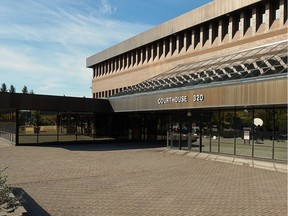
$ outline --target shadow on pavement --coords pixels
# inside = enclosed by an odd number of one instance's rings
[[[22,215],[26,216],[40,216],[38,215],[45,216],[50,216],[50,214],[43,209],[32,197],[21,188],[13,188],[13,194],[17,196],[21,195],[21,193],[24,200],[23,206],[27,212]]]
[[[95,142],[83,142],[73,143],[69,142],[65,143],[61,142],[62,143],[57,143],[53,142],[53,143],[31,144],[21,144],[17,146],[19,147],[23,146],[40,147],[44,147],[63,148],[72,151],[105,151],[126,150],[138,149],[157,148],[165,147],[167,142],[121,142],[113,141],[101,142],[97,142],[93,141]]]

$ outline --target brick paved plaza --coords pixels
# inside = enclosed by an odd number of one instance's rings
[[[40,146],[24,146],[14,147],[0,142],[0,167],[7,165],[10,167],[4,173],[8,175],[8,183],[15,188],[16,194],[23,190],[25,194],[27,215],[101,215],[111,216],[116,215],[145,215],[149,216],[154,215],[246,215],[287,215],[287,171],[284,164],[269,167],[268,163],[259,161],[252,167],[247,162],[252,160],[239,159],[235,160],[228,157],[218,157],[214,155],[190,153],[184,151],[168,150],[164,147],[150,148],[132,148],[133,144],[112,144]],[[264,166],[261,168],[255,168],[257,163]]]

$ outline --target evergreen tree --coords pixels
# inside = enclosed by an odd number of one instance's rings
[[[10,213],[13,213],[20,205],[21,207],[24,201],[23,198],[23,194],[18,195],[20,196],[14,196],[16,197],[11,196],[12,192],[12,190],[6,183],[6,181],[7,177],[2,175],[2,173],[7,167],[5,168],[0,168],[0,215],[10,215]]]
[[[30,94],[34,94],[33,90],[34,89],[30,90]]]
[[[16,91],[15,87],[12,85],[10,85],[9,93],[10,92],[11,93],[15,93]]]
[[[23,87],[22,92],[23,94],[27,94],[28,93],[28,89],[27,86],[23,85],[25,86]]]
[[[0,91],[1,92],[7,92],[7,87],[5,83],[2,83],[2,85]]]

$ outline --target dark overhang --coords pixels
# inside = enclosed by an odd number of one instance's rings
[[[36,110],[58,111],[73,112],[112,112],[113,110],[109,101],[105,99],[99,99],[83,98],[60,96],[56,96],[42,95],[32,94],[10,93],[0,93],[0,109]]]

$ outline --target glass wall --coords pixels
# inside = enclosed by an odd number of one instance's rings
[[[37,131],[38,115],[39,115],[38,111],[34,110],[20,110],[19,113],[19,144],[33,144],[38,142],[38,129]]]
[[[235,116],[234,110],[230,111],[222,111],[220,115],[220,148],[219,152],[221,153],[234,154],[235,150],[235,145],[234,147],[235,139],[234,120],[234,114]]]
[[[34,110],[20,110],[19,113],[19,144],[25,144],[48,143],[58,142],[57,133],[58,129],[57,122],[57,112],[42,111]]]
[[[214,113],[213,111],[211,126],[211,140],[210,149],[209,147],[210,152],[214,152],[217,153],[219,152],[220,140],[220,113],[219,111],[215,111]]]
[[[92,114],[88,114],[84,113],[82,114],[78,114],[77,117],[77,123],[76,127],[77,127],[76,131],[77,141],[85,142],[86,141],[92,141],[94,140],[95,130],[94,115]]]
[[[4,139],[10,142],[15,144],[16,142],[16,111],[12,109],[0,109],[0,138]]]
[[[210,150],[210,143],[212,140],[211,132],[212,126],[211,122],[202,122],[201,128],[202,132],[201,134],[202,144],[201,142],[202,146],[202,151],[205,152],[209,152]]]
[[[273,159],[273,145],[274,141],[273,137],[274,131],[274,110],[272,109],[255,109],[254,114],[254,118],[253,122],[254,126],[254,156],[256,157]]]
[[[235,136],[235,154],[238,155],[248,156],[252,156],[253,136],[253,110],[245,109],[241,109],[243,110],[236,110],[235,115],[233,118],[234,122]]]
[[[199,140],[202,145],[202,151],[205,152],[219,153],[251,157],[287,161],[287,108],[278,108],[246,109],[236,109],[212,111],[210,121],[199,119],[192,115],[191,123],[192,122],[196,121],[195,125],[199,126],[200,133]],[[173,123],[171,126],[171,130],[174,135],[182,132],[181,127],[185,134],[187,123],[181,125]],[[182,146],[185,146],[188,140],[176,138],[173,141],[173,147],[179,147],[179,140],[183,142]],[[198,143],[194,143],[195,147]],[[198,150],[196,147],[194,150]]]
[[[90,141],[94,140],[95,136],[95,130],[94,115],[90,113],[75,113],[61,112],[49,111],[27,110],[19,110],[19,144],[33,144],[44,143],[67,142],[80,142]]]
[[[69,142],[76,141],[76,136],[77,118],[76,120],[77,116],[76,113],[59,113],[59,117],[58,115],[59,121],[59,141],[62,142]]]
[[[274,149],[273,153],[274,159],[285,160],[287,161],[287,151],[288,153],[287,146],[288,145],[287,138],[288,138],[287,135],[288,135],[287,130],[287,109],[275,109],[274,112],[274,118],[275,122],[274,131]]]
[[[38,120],[37,124],[38,126],[36,129],[38,133],[38,143],[50,143],[57,142],[58,140],[58,133],[59,125],[57,121],[58,117],[58,113],[57,112],[43,111],[38,111],[37,114]]]

